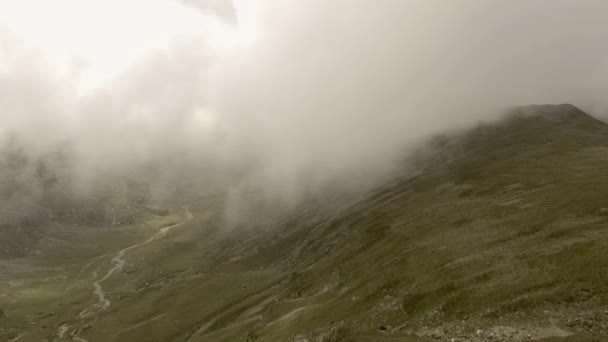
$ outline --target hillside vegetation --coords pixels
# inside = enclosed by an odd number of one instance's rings
[[[120,227],[90,230],[70,235],[71,246],[66,249],[41,238],[34,247],[42,254],[0,263],[0,306],[5,314],[0,320],[0,340],[25,341],[291,341],[295,342],[390,341],[608,341],[608,126],[570,105],[515,107],[501,123],[482,125],[465,133],[440,137],[433,141],[433,158],[425,158],[424,169],[415,176],[402,175],[349,204],[327,210],[321,203],[304,205],[286,215],[259,216],[230,230],[224,228],[224,202],[210,196],[190,201],[187,212],[177,207],[165,216],[147,213]],[[94,310],[97,301],[92,284],[115,265],[112,260],[121,249],[144,242],[162,228],[181,223],[165,235],[124,252],[125,265],[101,283],[111,304],[104,310]]]

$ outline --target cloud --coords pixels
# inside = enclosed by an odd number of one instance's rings
[[[0,79],[0,114],[11,129],[43,145],[46,140],[70,139],[87,167],[102,174],[105,168],[124,169],[156,164],[169,182],[183,177],[186,169],[190,178],[227,179],[246,189],[252,184],[290,194],[305,193],[338,184],[348,187],[369,184],[391,170],[410,148],[432,134],[468,126],[497,117],[501,108],[517,104],[570,102],[601,115],[607,108],[606,97],[608,73],[605,21],[603,17],[608,5],[601,1],[540,0],[528,2],[465,0],[389,0],[378,2],[359,0],[297,0],[289,1],[257,1],[254,42],[222,49],[212,48],[204,34],[186,39],[177,37],[166,49],[154,50],[115,80],[88,95],[80,96],[71,84],[78,83],[78,74],[58,75],[36,55],[36,51],[20,52],[19,44],[4,44],[0,49],[20,58],[1,58]],[[230,1],[188,1],[189,5],[229,18],[234,14]]]
[[[211,14],[216,15],[220,17],[227,22],[232,24],[236,24],[237,18],[233,2],[233,0],[178,0],[184,3],[197,9],[206,14]]]
[[[605,108],[606,103],[600,94],[606,90],[606,84],[599,75],[606,75],[605,52],[601,43],[606,37],[601,13],[607,6],[600,2],[538,1],[528,4],[461,0],[452,2],[438,1],[331,1],[287,2],[265,8],[267,17],[259,31],[264,33],[243,59],[225,64],[215,87],[219,111],[235,130],[246,122],[238,138],[253,136],[242,143],[248,145],[254,140],[260,144],[267,168],[296,178],[300,174],[316,178],[340,178],[366,168],[382,169],[408,152],[407,147],[426,136],[446,130],[465,127],[495,117],[503,107],[519,104],[572,102],[584,107]]]

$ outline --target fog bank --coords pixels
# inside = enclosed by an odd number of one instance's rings
[[[588,0],[485,1],[479,0],[388,0],[377,2],[362,0],[253,1],[249,2],[182,0],[179,11],[191,11],[201,18],[216,18],[228,29],[241,27],[232,42],[203,30],[174,36],[163,46],[154,46],[114,77],[83,92],[88,61],[72,57],[61,61],[0,20],[0,133],[5,141],[17,138],[33,156],[68,147],[75,157],[79,179],[92,179],[111,173],[148,171],[167,184],[189,178],[230,183],[230,192],[255,187],[292,197],[331,186],[354,187],[371,184],[395,167],[411,148],[430,135],[494,119],[505,106],[534,103],[572,103],[601,117],[608,106],[605,94],[608,89],[608,29],[604,15],[608,10],[607,2]],[[91,37],[91,45],[100,37],[118,40],[120,31],[113,28],[107,36]],[[133,26],[138,24],[138,16],[132,15]],[[146,2],[142,2],[141,14],[146,12]],[[242,6],[250,6],[246,17]]]

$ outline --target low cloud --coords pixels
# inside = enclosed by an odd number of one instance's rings
[[[179,0],[182,2],[197,9],[206,14],[216,15],[220,17],[227,22],[233,25],[236,24],[237,18],[232,0]]]
[[[603,1],[542,0],[527,2],[464,0],[453,1],[423,0],[370,2],[362,0],[257,1],[255,42],[224,49],[212,48],[206,36],[176,38],[168,48],[153,51],[113,81],[86,95],[78,94],[78,71],[58,73],[36,50],[25,47],[18,40],[0,39],[0,117],[4,136],[20,136],[34,151],[65,143],[75,150],[84,174],[91,178],[113,170],[133,170],[153,165],[166,183],[177,182],[185,177],[207,179],[207,186],[219,179],[231,183],[231,199],[237,189],[247,190],[254,186],[293,196],[332,186],[356,187],[370,184],[389,171],[422,139],[445,130],[460,129],[498,116],[502,108],[518,104],[570,102],[601,116],[608,107],[604,95],[608,89],[607,33],[604,15],[608,7]],[[210,11],[232,22],[235,12],[231,1],[184,1],[198,10]]]

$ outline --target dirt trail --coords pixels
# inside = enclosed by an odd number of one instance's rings
[[[179,223],[169,226],[161,228],[158,233],[157,233],[144,242],[132,245],[123,249],[116,253],[114,257],[110,261],[114,266],[107,271],[103,277],[93,282],[94,291],[93,292],[98,299],[98,301],[92,308],[83,310],[78,316],[80,318],[86,318],[100,311],[106,310],[110,306],[111,302],[106,296],[106,293],[101,284],[111,276],[114,272],[123,268],[126,262],[124,256],[127,251],[140,247],[165,236],[169,231],[182,225],[191,220],[193,216],[187,207],[186,210],[186,219]],[[94,272],[94,277],[97,277],[97,271]]]
[[[15,337],[7,341],[10,342],[16,342],[20,340],[22,336],[23,338],[24,334],[20,334]]]
[[[119,335],[128,332],[142,327],[152,322],[163,318],[166,317],[166,314],[160,314],[162,315],[158,315],[146,320],[133,325],[125,329],[124,329],[118,333]]]

